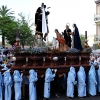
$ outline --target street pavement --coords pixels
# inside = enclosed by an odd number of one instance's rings
[[[53,96],[52,95],[50,99],[47,100],[100,100],[100,94],[99,96],[95,96],[93,97],[87,96],[83,98],[73,97],[75,98],[71,99],[65,98],[67,97],[63,94],[61,95],[60,96],[60,97]],[[36,100],[43,100],[43,98],[39,98]],[[24,99],[26,98],[22,99],[23,100],[30,100],[28,99]]]
[[[69,99],[65,97],[67,96],[62,95],[59,97],[54,96],[49,99],[50,100],[100,100],[100,96],[91,97],[87,96],[89,97],[84,97],[83,99],[76,97],[72,98],[74,99]],[[42,99],[36,99],[39,100],[44,100]]]
[[[90,97],[89,96],[82,99],[77,97],[75,97],[71,100],[100,100],[100,96]],[[56,96],[52,97],[51,98],[50,100],[69,100],[68,97],[67,99],[65,95],[61,95],[60,97],[54,97]],[[39,99],[42,100],[44,99]]]

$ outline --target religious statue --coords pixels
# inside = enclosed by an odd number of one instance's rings
[[[71,49],[71,33],[70,35],[71,29],[68,27],[70,26],[66,24],[66,28],[63,33],[62,31],[63,36],[64,35],[65,42],[66,40],[66,45],[68,45]]]
[[[46,7],[47,6],[43,4],[45,3],[42,3],[40,8],[39,6],[35,14],[35,21],[36,31],[35,35],[38,35],[36,34],[40,35],[42,40],[44,39],[46,42],[46,38],[49,32],[48,25],[48,18],[47,18],[50,13],[49,11],[45,11]],[[49,6],[49,8],[50,8],[50,7]],[[43,35],[44,35],[44,36],[43,37]]]
[[[15,47],[18,47],[20,44],[20,31],[21,30],[17,29],[16,34],[16,42],[14,44]]]
[[[84,48],[90,49],[91,51],[91,48],[88,44],[88,40],[85,40],[84,43]]]
[[[56,30],[55,28],[56,38],[53,37],[52,45],[53,49],[56,49],[60,51],[61,52],[66,51],[68,48],[68,44],[67,46],[66,41],[63,37],[59,32],[57,28]]]

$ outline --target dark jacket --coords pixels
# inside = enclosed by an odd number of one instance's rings
[[[68,31],[64,30],[63,36],[64,34],[64,38],[66,42],[66,43],[70,48],[71,46],[71,35],[70,37],[71,33],[70,35],[71,29],[66,30]]]

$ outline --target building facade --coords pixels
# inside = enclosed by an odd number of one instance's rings
[[[94,42],[95,44],[99,44],[100,42],[100,0],[95,0],[96,8],[96,14],[94,16],[94,20],[96,24],[96,34],[94,36]]]

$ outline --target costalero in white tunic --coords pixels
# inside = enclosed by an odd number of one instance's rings
[[[22,81],[22,77],[17,69],[16,71],[15,69],[13,76],[14,74],[14,84],[15,96],[15,100],[20,100],[21,98],[21,87]]]
[[[38,80],[37,75],[37,74],[32,68],[29,72],[30,75],[29,80],[29,100],[37,100],[36,91],[36,86],[35,82]]]
[[[75,68],[74,67],[70,67],[70,71],[68,72],[67,83],[67,89],[66,96],[68,97],[72,97],[73,99],[74,95],[74,85],[78,82],[75,81],[76,75]]]
[[[90,68],[88,75],[88,93],[93,96],[97,95],[96,94],[97,82],[96,77],[96,73],[94,65],[93,64]]]
[[[45,76],[44,91],[44,98],[49,98],[50,96],[50,82],[54,80],[55,74],[54,75],[49,67],[46,71]]]
[[[86,96],[86,82],[85,84],[86,79],[86,75],[83,67],[81,65],[78,72],[77,72],[78,86],[78,97],[82,97]]]

